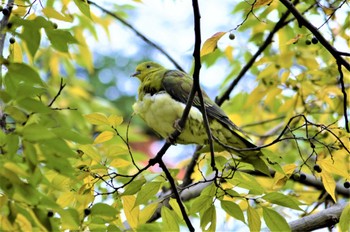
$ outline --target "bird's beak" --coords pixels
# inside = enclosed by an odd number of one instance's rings
[[[141,73],[140,71],[137,71],[131,75],[131,77],[135,77]]]

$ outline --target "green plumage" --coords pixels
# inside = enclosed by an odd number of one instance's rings
[[[192,77],[185,73],[177,70],[168,70],[156,63],[152,62],[145,62],[138,65],[133,76],[138,78],[141,82],[138,92],[138,100],[133,106],[135,113],[141,116],[149,126],[164,138],[167,138],[175,129],[174,125],[181,117],[191,90],[193,82]],[[214,139],[214,147],[216,151],[227,150],[239,156],[245,160],[256,160],[263,161],[257,158],[262,154],[258,151],[237,151],[229,147],[237,149],[248,148],[254,148],[255,146],[243,137],[241,130],[233,123],[219,106],[209,98],[203,90],[204,101],[212,134]],[[202,115],[200,109],[200,99],[196,96],[184,129],[176,141],[177,143],[186,144],[194,143],[199,145],[208,146],[208,140],[203,121]]]

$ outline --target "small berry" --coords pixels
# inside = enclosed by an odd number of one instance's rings
[[[235,35],[232,33],[229,34],[229,39],[232,40],[236,39],[235,38]]]
[[[15,38],[13,37],[12,36],[9,40],[10,43],[13,44],[16,42]]]
[[[52,211],[48,211],[47,216],[49,217],[53,217],[54,213]]]
[[[4,8],[2,11],[2,12],[4,16],[8,16],[10,13],[9,9],[8,8]]]
[[[317,44],[318,43],[318,39],[315,37],[313,37],[311,41],[312,41],[313,44]]]
[[[315,164],[313,168],[315,171],[319,173],[323,171],[322,170],[321,167],[317,164]]]
[[[306,179],[306,175],[303,173],[301,173],[300,176],[300,181],[305,181]]]
[[[84,209],[84,215],[86,216],[90,215],[91,211],[89,208],[85,208],[87,209]]]
[[[296,179],[297,181],[301,179],[300,178],[301,174],[299,173],[295,173],[293,176],[295,181]]]
[[[350,182],[349,181],[345,181],[343,185],[344,185],[345,188],[349,189],[350,187]]]
[[[56,29],[58,28],[58,24],[57,23],[53,23],[53,28]]]
[[[306,45],[310,45],[311,43],[311,41],[309,40],[307,40],[305,41]]]
[[[13,25],[13,23],[12,22],[8,22],[6,26],[7,26],[8,29],[11,29]]]

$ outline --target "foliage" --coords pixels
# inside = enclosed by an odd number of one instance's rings
[[[125,229],[163,231],[177,231],[197,219],[201,230],[214,231],[221,227],[219,220],[239,222],[254,232],[266,226],[272,231],[289,230],[289,219],[294,215],[301,217],[318,211],[331,203],[338,202],[345,205],[349,197],[349,188],[344,187],[350,177],[348,102],[347,95],[350,79],[349,56],[338,44],[350,45],[349,10],[344,1],[294,2],[295,8],[284,1],[241,1],[232,4],[232,17],[241,17],[241,23],[233,28],[217,32],[204,42],[200,54],[204,67],[211,68],[223,63],[230,69],[222,85],[222,92],[216,100],[230,116],[261,148],[270,171],[270,177],[256,171],[251,165],[241,162],[227,152],[215,154],[194,154],[190,160],[176,164],[170,168],[162,161],[162,156],[169,146],[161,149],[155,159],[148,159],[147,146],[155,139],[139,124],[120,115],[127,115],[125,108],[101,97],[103,86],[94,79],[89,80],[86,76],[96,77],[97,69],[94,64],[94,55],[86,37],[98,38],[109,35],[109,26],[116,20],[130,28],[156,51],[165,55],[176,67],[181,68],[166,52],[126,21],[131,6],[114,4],[110,10],[91,1],[43,1],[10,0],[2,4],[1,37],[0,43],[2,70],[0,95],[1,99],[0,138],[0,230],[9,231],[32,230],[52,231],[61,230],[104,230],[119,231]],[[232,95],[232,91],[248,75],[254,77],[254,89]],[[345,232],[350,220],[348,203],[339,219],[339,228]],[[249,35],[249,47],[240,46],[236,41],[242,35]],[[307,18],[318,18],[318,28],[309,28]],[[135,65],[141,58],[130,58],[130,62],[120,69]],[[151,168],[158,163],[162,171]],[[225,212],[225,219],[218,216]],[[104,14],[97,14],[99,8]]]

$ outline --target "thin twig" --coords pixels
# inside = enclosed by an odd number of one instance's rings
[[[106,9],[94,2],[87,0],[88,4],[96,6],[98,8],[105,13],[113,17],[119,21],[130,29],[138,36],[148,44],[153,47],[166,57],[170,60],[169,61],[173,63],[176,68],[182,71],[184,71],[178,63],[162,48],[158,45],[153,42],[140,32],[136,29],[129,23],[125,20],[114,13]]]
[[[9,12],[7,15],[4,15],[0,22],[0,55],[1,59],[3,58],[3,54],[4,44],[6,38],[6,34],[5,30],[4,30],[8,23],[8,21],[10,17],[12,9],[12,5],[14,4],[14,0],[9,0],[7,4]],[[2,68],[0,68],[0,77],[2,77]]]
[[[247,64],[242,68],[240,72],[235,79],[230,85],[221,97],[217,97],[215,101],[218,105],[222,105],[224,101],[228,100],[231,93],[234,88],[252,66],[260,55],[268,46],[272,41],[272,39],[275,33],[280,29],[286,25],[284,23],[288,16],[289,16],[290,12],[288,9],[281,17],[267,37],[263,44],[259,47],[258,51],[254,54]]]
[[[349,122],[348,116],[347,113],[347,93],[345,89],[344,79],[344,75],[342,71],[342,67],[340,63],[337,62],[339,75],[339,81],[341,86],[341,90],[343,95],[343,113],[345,121],[345,127],[347,132],[350,133]]]
[[[63,89],[64,89],[66,85],[67,84],[63,83],[63,78],[61,78],[60,83],[60,87],[58,92],[57,93],[48,105],[48,107],[51,107],[53,104],[57,99],[60,95]]]

